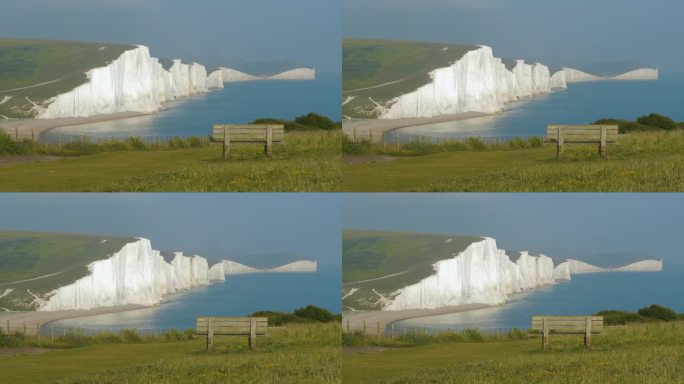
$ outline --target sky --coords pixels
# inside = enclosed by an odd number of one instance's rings
[[[534,254],[543,253],[547,255],[562,258],[611,253],[635,252],[648,257],[662,259],[665,268],[670,265],[684,266],[684,251],[681,240],[684,216],[684,194],[599,193],[595,194],[540,193],[524,194],[519,193],[501,194],[456,193],[452,194],[418,194],[393,193],[389,194],[345,194],[343,205],[343,224],[345,228],[495,237],[499,249],[514,250],[528,250]]]
[[[575,0],[571,1],[523,0],[343,0],[343,32],[345,36],[489,45],[493,47],[495,56],[512,59],[521,58],[540,61],[554,67],[586,62],[602,62],[624,60],[635,60],[644,65],[660,67],[664,72],[684,73],[684,50],[680,49],[682,33],[681,18],[684,13],[684,2],[677,0]]]
[[[303,65],[314,66],[321,72],[339,72],[341,64],[340,51],[341,32],[340,1],[334,0],[118,0],[2,0],[0,37],[38,38],[148,45],[153,56],[170,59],[179,58],[214,67],[237,60],[251,62],[257,61],[290,60]]]
[[[307,193],[269,194],[248,193],[220,194],[205,193],[189,194],[170,193],[116,194],[64,194],[58,193],[36,194],[5,194],[0,194],[0,230],[19,230],[121,236],[143,237],[151,240],[153,249],[165,251],[181,251],[217,259],[233,252],[256,254],[280,252],[293,252],[302,258],[318,260],[320,268],[339,270],[341,261],[341,211],[339,195]]]

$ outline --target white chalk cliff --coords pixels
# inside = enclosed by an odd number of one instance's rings
[[[286,71],[267,77],[268,79],[273,80],[314,80],[316,76],[315,68],[296,68]]]
[[[255,76],[227,68],[221,68],[208,75],[205,67],[198,63],[186,64],[174,59],[172,67],[168,70],[164,69],[158,59],[150,56],[149,49],[143,45],[125,52],[106,66],[92,69],[86,73],[87,81],[70,91],[58,95],[47,100],[41,105],[36,104],[33,108],[37,118],[43,119],[91,116],[127,112],[152,113],[160,111],[165,102],[182,99],[207,92],[211,89],[221,89],[226,82],[286,79],[311,79],[310,70],[296,69],[268,77]]]
[[[401,95],[389,101],[386,106],[381,106],[379,117],[387,119],[413,117],[428,117],[466,112],[494,113],[502,110],[506,103],[528,97],[551,92],[552,87],[561,88],[565,86],[563,80],[559,75],[552,81],[548,67],[540,63],[528,64],[519,59],[512,70],[508,70],[500,58],[494,57],[491,47],[480,46],[480,48],[466,53],[463,57],[447,67],[435,69],[429,73],[431,81],[412,92]]]
[[[375,111],[379,119],[392,119],[416,117],[428,117],[469,112],[477,112],[489,114],[502,111],[507,103],[548,93],[560,89],[566,89],[569,83],[606,80],[653,80],[658,78],[658,70],[646,68],[633,71],[613,77],[601,77],[571,68],[565,68],[552,74],[547,66],[540,63],[529,64],[517,59],[515,67],[511,70],[507,69],[501,58],[494,57],[491,47],[479,46],[481,48],[470,51],[447,67],[435,69],[429,72],[430,82],[413,91],[397,96],[383,104],[370,100],[375,106]]]
[[[433,265],[435,273],[419,281],[397,290],[381,300],[382,310],[432,309],[448,306],[456,306],[475,303],[479,304],[496,305],[506,302],[510,295],[563,281],[570,280],[571,274],[580,273],[619,271],[661,271],[662,263],[656,260],[648,260],[631,264],[625,267],[610,269],[596,267],[576,260],[567,260],[555,266],[552,259],[544,255],[533,256],[523,251],[515,262],[511,260],[504,250],[498,249],[494,239],[485,238],[481,241],[473,243],[455,257],[439,261]]]
[[[267,272],[317,272],[317,261],[313,260],[301,260],[293,262],[278,267],[272,268],[267,270]]]
[[[99,307],[131,304],[142,305],[152,305],[160,303],[165,295],[208,284],[209,282],[207,260],[199,256],[189,257],[177,252],[171,263],[166,262],[159,251],[153,250],[149,240],[142,238],[135,242],[127,244],[120,250],[107,259],[95,261],[88,266],[90,273],[71,284],[60,287],[50,292],[38,308],[39,311],[51,311],[80,309],[85,310]]]
[[[72,283],[55,289],[42,297],[35,297],[39,311],[80,310],[132,304],[147,306],[161,303],[165,295],[179,292],[206,285],[213,281],[225,281],[227,275],[261,272],[316,272],[316,261],[297,261],[269,270],[256,269],[233,261],[223,260],[210,267],[206,259],[200,256],[187,256],[180,252],[176,252],[172,260],[168,263],[158,250],[153,250],[148,239],[140,238],[136,241],[128,244],[107,259],[95,261],[88,265],[89,274]],[[12,290],[2,291],[2,296],[9,294]]]

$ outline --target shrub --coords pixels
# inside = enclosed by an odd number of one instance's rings
[[[468,137],[466,141],[467,145],[471,148],[475,150],[484,150],[486,149],[486,145],[483,140],[479,137]]]
[[[332,313],[325,309],[311,305],[304,308],[300,308],[294,311],[295,315],[302,318],[315,320],[321,322],[330,322],[335,320],[335,317]]]
[[[649,320],[640,315],[641,314],[626,311],[612,310],[605,310],[593,314],[596,316],[604,316],[604,322],[608,325],[624,325],[628,323],[635,322],[644,322]]]
[[[128,148],[135,150],[145,150],[146,146],[144,142],[138,137],[128,137],[125,142]]]
[[[638,314],[645,317],[657,319],[667,321],[672,321],[677,319],[677,315],[672,309],[658,305],[654,304],[650,306],[642,308],[638,310]]]
[[[295,122],[305,126],[315,127],[326,130],[332,130],[337,128],[337,124],[327,117],[313,113],[308,113],[310,114],[300,116],[295,119]]]
[[[651,113],[651,114],[639,117],[637,120],[638,123],[648,126],[657,127],[666,130],[671,130],[676,128],[676,124],[671,118],[655,113]]]
[[[252,314],[251,316],[256,317],[267,317],[269,326],[279,326],[287,324],[291,324],[304,323],[311,322],[311,320],[305,319],[290,313],[271,311],[260,311]]]
[[[125,329],[121,332],[121,336],[124,341],[124,342],[131,343],[138,343],[142,341],[142,339],[136,330],[130,329]]]

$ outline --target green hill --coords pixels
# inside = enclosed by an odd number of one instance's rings
[[[33,294],[40,296],[60,286],[74,282],[88,273],[87,265],[94,261],[104,259],[122,248],[125,244],[135,241],[135,238],[54,233],[30,232],[0,231],[0,307],[9,310],[30,310],[36,308]]]
[[[467,52],[479,48],[473,45],[461,45],[421,42],[356,39],[345,38],[343,42],[343,98],[346,102],[343,106],[343,114],[348,117],[357,118],[377,118],[376,103],[383,104],[395,97],[413,91],[430,81],[429,72],[437,68],[445,67],[462,58]]]
[[[430,234],[352,230],[343,230],[343,237],[343,304],[346,308],[361,309],[378,309],[379,294],[387,298],[394,291],[431,275],[434,271],[432,265],[439,260],[451,258],[465,249],[469,245],[482,239],[478,237],[455,236],[440,234]]]
[[[128,45],[117,45],[96,43],[0,38],[0,115],[11,118],[20,118],[33,117],[32,102],[40,103],[61,93],[67,92],[87,81],[85,73],[90,69],[104,66],[118,57],[125,51],[136,47]]]

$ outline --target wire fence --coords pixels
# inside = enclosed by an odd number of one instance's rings
[[[544,141],[545,135],[524,135],[526,136],[517,135],[479,136],[481,135],[465,136],[461,135],[457,136],[451,133],[432,133],[428,135],[409,135],[405,134],[401,135],[397,132],[374,133],[372,129],[363,130],[355,128],[346,132],[347,138],[355,143],[361,143],[366,142],[375,143],[384,146],[397,146],[409,144],[437,144],[453,142],[466,144],[474,139],[478,140],[485,145],[503,145],[508,144],[514,141],[527,140],[534,138]]]
[[[124,329],[118,328],[98,328],[92,329],[80,327],[63,327],[51,325],[44,325],[38,322],[20,322],[4,321],[0,323],[0,333],[12,335],[22,334],[27,336],[31,336],[47,338],[54,340],[60,337],[87,337],[109,335],[115,335],[132,334],[142,337],[156,337],[165,335],[168,332],[180,332],[175,329],[153,328],[128,328]],[[179,331],[184,332],[184,330]]]
[[[442,334],[464,334],[476,330],[481,336],[496,336],[505,335],[517,329],[516,328],[492,327],[487,328],[458,326],[450,327],[434,328],[414,327],[398,326],[394,324],[386,325],[379,322],[355,321],[351,321],[346,318],[343,322],[343,333],[360,333],[366,336],[381,336],[393,338],[405,335],[408,336],[423,336],[421,335],[436,336]]]

